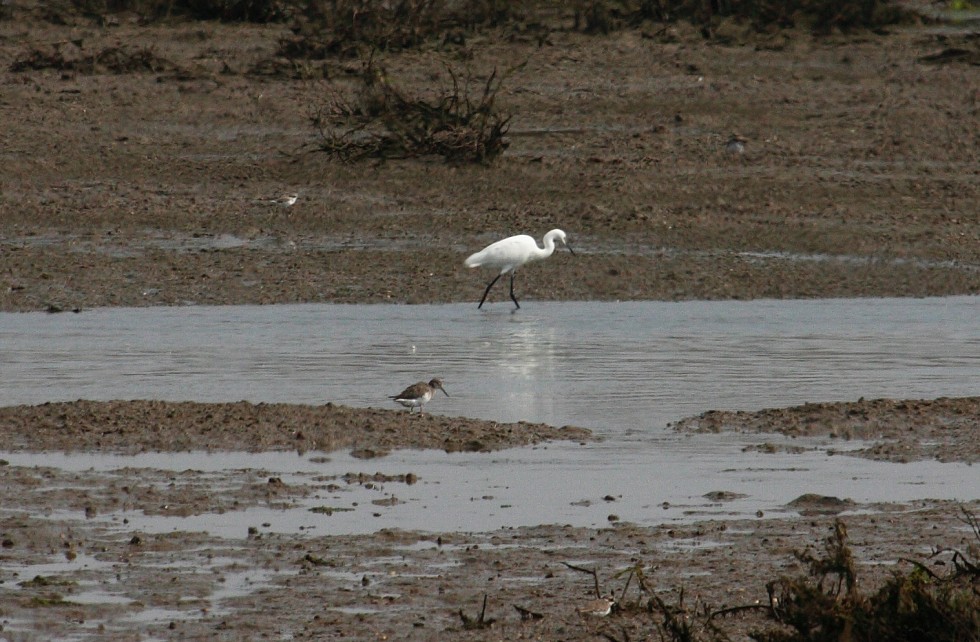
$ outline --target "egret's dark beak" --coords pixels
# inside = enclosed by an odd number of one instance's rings
[[[575,253],[570,244],[567,241],[563,243],[569,251],[570,253],[574,255]]]

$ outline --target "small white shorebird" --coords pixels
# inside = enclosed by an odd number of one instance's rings
[[[408,407],[411,413],[413,408],[418,407],[421,415],[422,413],[422,406],[430,400],[437,389],[442,391],[448,398],[448,394],[443,387],[441,380],[437,378],[434,378],[427,383],[423,381],[410,386],[397,395],[389,397],[403,406]]]
[[[289,193],[277,198],[264,198],[256,199],[257,201],[273,205],[278,205],[284,207],[289,207],[295,204],[298,199],[299,193]]]
[[[615,600],[611,597],[607,598],[600,598],[589,601],[576,609],[578,613],[585,616],[600,617],[604,617],[610,615],[617,607]]]
[[[527,263],[547,258],[553,254],[556,240],[566,246],[573,255],[574,251],[568,243],[566,233],[558,228],[548,232],[543,239],[544,249],[539,248],[536,242],[531,236],[525,235],[512,236],[496,242],[468,257],[463,263],[468,268],[485,267],[501,270],[498,274],[488,285],[478,306],[481,309],[490,290],[500,277],[510,271],[510,296],[518,310],[520,306],[514,294],[513,287],[516,270]]]
[[[726,150],[733,155],[743,154],[745,151],[745,146],[748,140],[737,133],[733,133],[728,140],[725,145]]]

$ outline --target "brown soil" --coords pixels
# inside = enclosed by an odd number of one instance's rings
[[[133,15],[111,16],[105,25],[73,14],[48,23],[35,3],[16,3],[0,16],[0,311],[56,310],[111,306],[304,302],[476,302],[489,275],[464,270],[462,258],[501,236],[564,228],[576,249],[529,268],[517,281],[521,300],[737,298],[980,294],[980,141],[975,56],[932,56],[947,50],[976,51],[977,40],[961,29],[917,26],[818,39],[796,31],[759,36],[729,23],[708,43],[689,25],[631,30],[600,37],[560,30],[544,41],[502,31],[384,58],[390,78],[409,93],[444,84],[443,61],[484,72],[528,62],[505,82],[498,104],[514,115],[507,153],[492,166],[451,166],[432,158],[343,166],[317,152],[309,116],[337,84],[349,83],[356,61],[289,64],[273,55],[286,27],[175,21],[141,25]],[[127,513],[185,515],[288,505],[292,497],[318,492],[318,482],[289,486],[246,470],[217,479],[197,471],[130,470],[126,475],[1,466],[0,625],[4,638],[181,639],[593,639],[604,631],[618,640],[657,635],[651,616],[634,610],[600,620],[580,617],[575,608],[593,596],[592,578],[562,564],[596,567],[604,592],[626,585],[615,573],[638,563],[665,601],[716,607],[765,601],[765,581],[801,570],[791,553],[826,537],[830,517],[713,521],[682,527],[579,529],[552,525],[482,534],[381,531],[369,536],[277,535],[256,527],[235,541],[187,531],[151,536],[97,518]],[[176,404],[147,402],[54,404],[0,410],[5,449],[114,452],[246,449],[353,450],[367,458],[401,447],[482,451],[552,439],[590,440],[585,431],[325,406]],[[709,414],[695,419],[702,429],[731,427],[881,439],[866,456],[977,461],[977,398],[956,400],[830,404],[744,415]],[[925,561],[933,545],[966,547],[969,536],[950,503],[876,506],[845,517],[867,586],[883,579],[901,556]],[[856,508],[842,500],[804,497],[795,510],[828,514]],[[257,586],[219,603],[215,595],[237,574],[258,574]],[[459,611],[475,618],[485,593],[494,628],[464,631]],[[63,560],[75,566],[37,579],[17,566]],[[88,604],[77,597],[96,586],[126,602]],[[758,613],[725,622],[734,635],[764,623]],[[289,208],[257,200],[290,192],[300,198]],[[732,132],[747,139],[743,154],[725,149]],[[544,616],[523,622],[513,604]]]
[[[899,558],[916,560],[944,575],[950,568],[949,554],[931,558],[934,547],[969,551],[975,539],[961,520],[963,508],[977,514],[980,503],[926,501],[905,505],[863,506],[834,498],[803,496],[787,508],[806,516],[718,519],[681,526],[639,527],[625,522],[598,529],[545,525],[483,533],[418,533],[384,529],[369,535],[337,536],[315,531],[279,535],[274,524],[257,522],[237,537],[215,537],[202,532],[145,533],[126,525],[126,515],[189,516],[252,508],[288,508],[299,498],[323,492],[328,485],[413,483],[413,479],[381,479],[369,473],[289,484],[255,471],[229,471],[222,476],[190,470],[177,473],[152,469],[66,472],[53,468],[0,466],[5,516],[1,530],[3,568],[0,577],[0,624],[5,639],[153,639],[510,640],[594,640],[603,630],[619,639],[657,639],[658,618],[639,606],[651,597],[627,581],[627,570],[640,565],[648,588],[670,605],[683,605],[690,623],[702,622],[705,609],[768,604],[765,583],[783,576],[799,576],[807,571],[793,554],[808,548],[820,553],[838,512],[857,509],[863,512],[843,516],[858,565],[859,590],[871,592],[895,570],[911,572],[915,567]],[[615,592],[625,609],[607,618],[585,617],[576,612],[595,596],[593,578],[566,565],[596,570],[601,593]],[[716,621],[737,641],[748,631],[777,626],[763,607]],[[492,628],[466,630],[459,612],[475,620],[486,594]],[[60,564],[63,568],[39,573],[26,564]],[[112,597],[94,603],[84,595],[97,590]],[[515,605],[541,616],[524,621]]]
[[[556,440],[591,441],[591,432],[582,428],[558,428],[534,423],[500,424],[496,422],[376,409],[355,409],[330,403],[322,406],[279,404],[166,402],[153,401],[96,402],[82,401],[70,403],[50,403],[37,406],[0,407],[0,432],[4,433],[6,451],[91,451],[126,454],[157,451],[220,451],[233,450],[253,452],[280,450],[319,451],[349,450],[364,458],[381,456],[396,448],[439,449],[449,452],[486,452]]]
[[[883,36],[867,33],[818,39],[797,31],[759,37],[730,25],[726,37],[707,42],[690,26],[628,30],[601,37],[555,30],[544,45],[519,33],[474,34],[464,46],[435,46],[382,58],[390,77],[405,93],[422,95],[448,85],[444,62],[483,73],[528,62],[505,81],[497,106],[513,115],[508,151],[492,166],[451,166],[434,159],[343,165],[318,152],[310,115],[349,83],[360,62],[332,61],[293,65],[274,56],[286,26],[177,22],[141,24],[131,15],[113,16],[105,28],[86,18],[63,14],[64,26],[19,10],[0,22],[0,83],[3,87],[0,242],[0,311],[210,303],[477,301],[489,274],[463,269],[462,258],[501,236],[563,228],[578,251],[534,265],[518,278],[519,297],[530,299],[659,299],[980,294],[980,142],[976,67],[956,57],[925,63],[921,58],[951,48],[974,51],[977,40],[945,27],[903,27]],[[255,200],[298,191],[300,199],[289,209]],[[729,153],[725,144],[734,131],[747,139],[744,154]]]
[[[905,462],[926,458],[933,458],[944,461],[980,462],[980,397],[928,400],[897,400],[883,399],[836,403],[810,403],[796,407],[755,411],[711,411],[676,422],[673,427],[678,431],[717,432],[732,430],[753,433],[778,433],[794,437],[831,436],[845,442],[852,439],[870,441],[870,445],[857,448],[847,447],[847,454],[882,460]],[[778,450],[781,446],[764,442],[756,447],[768,450]]]

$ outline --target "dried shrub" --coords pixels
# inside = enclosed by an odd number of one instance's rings
[[[326,105],[315,110],[311,120],[318,133],[319,149],[338,159],[349,162],[366,158],[389,159],[439,155],[450,163],[474,162],[487,164],[503,152],[508,144],[505,138],[511,117],[496,110],[495,101],[504,77],[499,77],[496,68],[484,82],[478,83],[468,77],[461,79],[458,73],[447,66],[446,71],[451,81],[450,88],[431,100],[409,96],[393,85],[382,67],[369,60],[360,74],[361,87],[353,97],[345,97],[335,90],[333,99]],[[475,99],[471,94],[471,87],[480,87]]]
[[[226,21],[263,23],[285,21],[291,14],[291,3],[281,0],[180,0],[181,9],[185,10],[191,15],[200,19],[209,19]]]
[[[532,15],[532,11],[539,16],[549,5],[554,6],[557,1],[545,2],[537,0],[463,0],[453,3],[450,9],[452,18],[456,25],[469,28],[475,28],[479,26],[495,27],[507,25],[520,21],[527,21]]]
[[[144,72],[158,73],[165,71],[177,71],[177,67],[167,59],[159,57],[149,48],[109,47],[94,53],[86,53],[73,43],[57,43],[49,47],[35,48],[20,56],[11,63],[10,72],[21,72],[30,70],[53,69],[64,71],[72,71],[83,74],[108,73],[120,74]]]
[[[290,58],[321,59],[332,56],[357,57],[372,51],[395,51],[418,47],[428,42],[463,45],[468,34],[476,30],[501,27],[516,31],[547,32],[572,13],[565,2],[555,0],[314,0],[296,11],[290,34],[280,40],[278,55]]]
[[[949,575],[939,576],[920,563],[912,562],[917,568],[911,573],[896,572],[875,594],[867,596],[858,590],[853,557],[848,546],[844,523],[837,519],[833,535],[828,539],[824,557],[815,557],[807,552],[798,554],[798,558],[810,565],[810,577],[784,578],[767,585],[772,599],[774,617],[792,630],[755,632],[750,636],[759,642],[837,642],[841,640],[864,642],[887,640],[894,642],[913,642],[917,641],[950,642],[980,639],[980,564],[959,551],[951,549],[937,549],[933,555],[952,555],[953,570]],[[975,517],[964,510],[964,521],[969,524],[980,544],[980,526]]]
[[[648,583],[640,564],[620,572],[615,577],[629,575],[617,602],[620,611],[633,617],[615,622],[611,621],[596,632],[602,638],[619,642],[636,639],[658,639],[662,642],[718,642],[731,640],[722,621],[723,617],[754,612],[779,625],[750,633],[750,639],[762,642],[980,642],[980,520],[963,508],[961,520],[971,528],[975,540],[969,554],[950,548],[934,548],[932,558],[944,557],[942,565],[951,569],[946,575],[937,574],[924,564],[913,560],[902,560],[916,567],[911,573],[896,571],[876,592],[866,595],[860,590],[856,562],[848,543],[846,526],[842,520],[835,520],[832,534],[824,541],[822,554],[806,549],[795,556],[807,565],[808,573],[802,576],[780,578],[767,584],[769,603],[754,603],[715,610],[697,600],[686,606],[683,587],[675,604],[663,600]],[[627,601],[627,590],[633,577],[637,580],[638,597]],[[649,621],[641,623],[639,615],[648,615]]]
[[[216,20],[236,22],[256,22],[261,23],[283,21],[292,15],[294,7],[298,4],[298,0],[70,0],[71,5],[76,11],[90,15],[100,15],[127,12],[137,13],[147,19],[152,19],[178,15],[203,20]]]
[[[589,33],[607,33],[614,30],[637,25],[644,21],[671,22],[683,19],[702,27],[708,37],[721,18],[733,18],[746,21],[759,30],[796,27],[807,28],[816,33],[828,33],[835,30],[846,31],[862,29],[876,29],[910,19],[914,13],[888,0],[579,0],[575,6],[574,28]]]
[[[575,0],[569,3],[558,0],[58,0],[48,4],[52,21],[60,18],[60,12],[70,10],[97,17],[121,11],[135,12],[147,19],[178,15],[207,20],[266,22],[291,22],[293,34],[280,41],[280,54],[288,57],[321,58],[333,55],[357,55],[362,50],[395,50],[416,47],[428,40],[461,41],[467,32],[478,28],[505,27],[519,31],[526,30],[574,29],[590,33],[606,33],[652,21],[667,23],[683,19],[700,26],[709,37],[722,18],[744,20],[759,30],[790,27],[806,28],[818,33],[880,28],[915,17],[913,11],[893,0]]]
[[[443,0],[313,0],[305,8],[292,27],[293,35],[285,37],[279,43],[279,54],[289,58],[321,59],[332,55],[355,56],[362,50],[397,50],[417,46],[440,31],[447,14]]]

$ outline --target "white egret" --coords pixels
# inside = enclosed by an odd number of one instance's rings
[[[478,306],[481,309],[490,290],[500,277],[510,271],[510,296],[518,310],[520,306],[514,294],[513,287],[516,270],[527,263],[549,257],[554,253],[555,241],[559,241],[575,254],[567,240],[566,233],[558,228],[548,232],[543,239],[544,249],[539,248],[536,242],[531,236],[525,235],[512,236],[496,242],[468,257],[463,263],[468,268],[485,267],[501,270],[498,274],[488,285]]]
[[[403,406],[408,407],[411,413],[413,408],[418,407],[422,415],[422,406],[431,399],[436,389],[443,391],[446,396],[449,396],[443,387],[441,380],[437,378],[434,378],[427,383],[423,381],[410,386],[397,395],[389,397]]]

